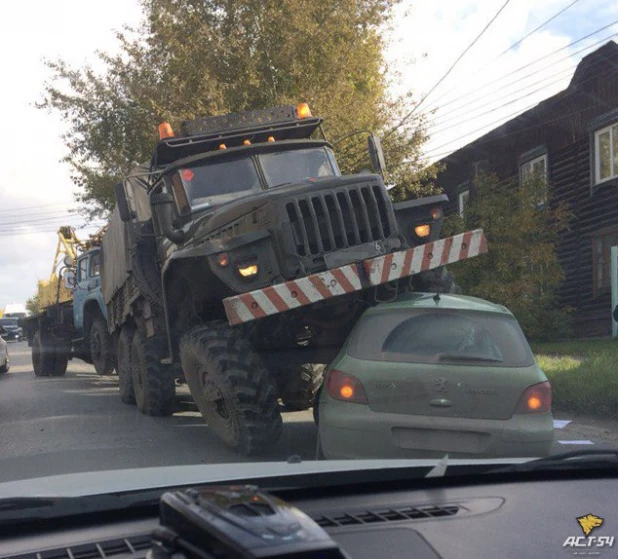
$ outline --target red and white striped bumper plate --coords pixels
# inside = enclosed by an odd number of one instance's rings
[[[487,243],[482,229],[472,231],[442,239],[409,249],[366,260],[358,264],[354,263],[330,270],[224,299],[223,302],[229,324],[235,325],[283,312],[331,298],[413,275],[482,254],[487,252]]]

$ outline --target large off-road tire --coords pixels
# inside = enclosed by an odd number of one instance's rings
[[[303,364],[303,365],[281,371],[280,382],[281,387],[280,392],[281,401],[286,408],[291,411],[302,411],[311,408],[314,404],[316,395],[323,381],[323,371],[309,364]]]
[[[10,361],[8,356],[7,354],[6,360],[4,364],[0,366],[0,374],[4,374],[8,372],[9,370],[10,365]]]
[[[282,430],[282,420],[277,399],[276,387],[263,363],[240,332],[222,323],[196,328],[183,338],[180,345],[180,357],[185,377],[195,403],[208,424],[227,446],[239,453],[246,456],[267,452],[280,437]]]
[[[51,339],[47,336],[42,336],[41,332],[37,331],[33,336],[32,347],[32,358],[33,368],[36,376],[63,376],[66,372],[68,364],[69,352],[65,345],[58,341],[59,345],[55,345]]]
[[[135,405],[136,403],[131,366],[131,350],[134,333],[133,325],[125,324],[122,328],[118,338],[117,353],[117,368],[121,401],[126,404]]]
[[[100,316],[95,316],[92,321],[89,334],[89,343],[91,358],[97,374],[102,375],[110,375],[114,369],[114,351],[112,339],[108,332],[106,321]]]
[[[158,351],[155,338],[146,338],[138,328],[134,334],[131,346],[131,369],[135,399],[139,410],[143,413],[150,416],[166,416],[173,414],[175,401],[175,385],[172,367],[160,363]]]

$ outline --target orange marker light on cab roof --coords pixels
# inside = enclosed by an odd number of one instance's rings
[[[308,118],[312,116],[310,109],[307,103],[301,103],[297,105],[297,110],[298,118],[301,119]]]
[[[267,139],[268,142],[275,142],[275,138],[273,136],[269,136]]]
[[[173,137],[175,136],[174,132],[171,126],[168,122],[164,122],[159,125],[158,129],[160,140]]]
[[[226,145],[223,143],[219,145],[219,149],[222,150],[226,149]]]
[[[251,144],[250,140],[246,139],[243,141],[243,145],[251,145]]]

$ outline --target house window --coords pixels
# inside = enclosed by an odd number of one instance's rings
[[[595,185],[618,176],[618,123],[614,125],[604,128],[595,132]]]
[[[522,184],[530,180],[541,178],[545,182],[547,179],[547,155],[545,154],[541,156],[530,160],[522,164],[520,170],[520,177]]]
[[[597,235],[593,240],[593,268],[594,296],[598,296],[610,292],[611,288],[610,270],[611,252],[611,247],[618,244],[618,230],[614,230]]]
[[[465,208],[468,204],[469,198],[469,190],[464,190],[458,193],[458,207],[459,215],[464,218],[464,214]]]

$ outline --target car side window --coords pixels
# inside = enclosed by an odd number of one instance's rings
[[[90,259],[90,277],[98,277],[100,274],[100,253],[96,252],[98,253],[93,254]]]
[[[77,278],[78,281],[82,281],[86,279],[87,278],[88,262],[88,258],[86,257],[78,261]]]

